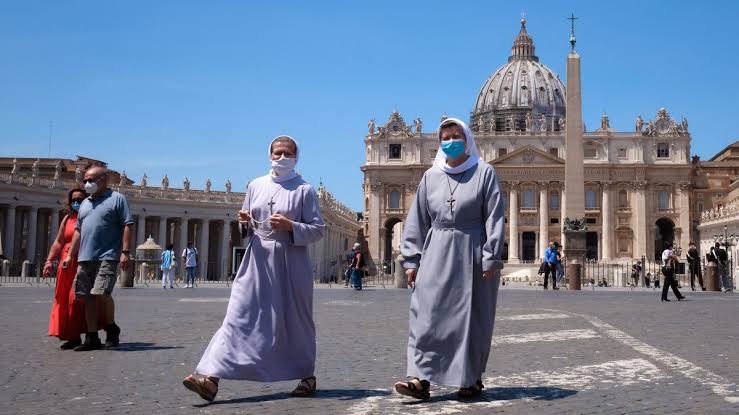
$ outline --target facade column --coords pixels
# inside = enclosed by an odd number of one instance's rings
[[[509,218],[510,231],[509,232],[508,263],[515,264],[519,263],[519,252],[518,215],[519,211],[518,204],[518,184],[516,183],[511,185],[509,200],[509,205],[510,209]]]
[[[38,214],[38,206],[31,206],[28,213],[28,230],[26,244],[26,258],[32,263],[36,264],[36,242],[37,236]]]
[[[40,212],[39,218],[39,222],[36,235],[37,245],[37,249],[41,256],[41,260],[45,260],[49,247],[49,227],[49,220],[50,216],[48,210],[44,209],[44,210]]]
[[[549,209],[548,196],[548,183],[544,182],[539,184],[540,193],[539,208],[539,251],[537,257],[543,259],[544,250],[548,247],[549,237],[548,231],[549,223],[549,214],[548,207]]]
[[[137,246],[144,243],[146,239],[145,230],[145,220],[146,218],[143,212],[138,215],[136,229],[137,227],[136,242],[132,249],[135,250]]]
[[[167,243],[167,232],[168,234],[167,220],[168,218],[164,216],[160,216],[159,223],[159,228],[157,238],[158,238],[157,243],[164,248],[166,247]]]
[[[202,279],[206,280],[208,276],[208,268],[209,246],[209,227],[210,221],[204,218],[201,223],[200,240],[200,246],[198,250],[198,258],[200,262],[199,266],[200,270],[200,275]]]
[[[680,215],[678,219],[679,225],[681,229],[680,241],[676,241],[683,250],[683,252],[687,252],[688,245],[692,238],[690,231],[690,206],[689,202],[690,184],[689,182],[681,182],[678,187],[677,194],[677,198]]]
[[[15,227],[16,219],[16,211],[17,205],[12,204],[7,207],[5,219],[5,223],[3,247],[3,254],[8,260],[13,261],[14,257],[15,235],[16,231]]]
[[[382,252],[384,248],[382,244],[384,237],[380,234],[384,232],[380,217],[381,206],[380,201],[381,201],[380,192],[383,185],[374,183],[365,185],[370,188],[369,207],[369,236],[368,247],[370,255],[373,260],[375,269],[370,272],[379,272],[381,269]]]
[[[230,224],[229,220],[224,220],[222,224],[222,232],[220,242],[219,250],[219,254],[218,258],[220,258],[219,265],[219,279],[223,280],[227,279],[230,268],[230,254],[229,250],[230,246]]]
[[[646,219],[647,212],[646,199],[646,182],[642,181],[634,182],[634,201],[632,211],[635,216],[635,233],[636,241],[634,255],[635,257],[639,258],[648,254],[647,249],[647,240],[649,232]]]
[[[184,263],[181,258],[182,254],[187,246],[188,238],[188,227],[189,223],[188,218],[184,217],[180,217],[180,230],[179,245],[176,252],[179,263],[184,265],[179,267],[181,274],[181,278],[184,282],[186,274]]]
[[[611,186],[610,182],[604,182],[602,185],[602,215],[601,238],[602,251],[601,260],[610,260],[612,257],[612,242],[613,242],[611,206],[610,200]]]

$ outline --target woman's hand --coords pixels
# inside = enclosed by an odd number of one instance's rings
[[[483,271],[483,277],[484,279],[488,279],[492,277],[493,275],[493,271],[491,270],[489,271]]]
[[[417,269],[413,268],[405,269],[405,273],[407,278],[407,284],[409,288],[413,288],[414,287],[417,273]]]
[[[62,263],[62,267],[63,269],[67,269],[67,268],[72,261],[71,255],[70,257],[69,255],[65,257]]]
[[[52,269],[53,269],[53,265],[52,261],[47,261],[44,266],[42,274],[44,278],[48,278],[51,273]]]
[[[293,222],[289,219],[281,214],[273,214],[269,219],[270,224],[273,229],[277,230],[288,231],[292,231],[293,227]]]

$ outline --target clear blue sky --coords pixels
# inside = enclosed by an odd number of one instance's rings
[[[250,178],[267,173],[266,148],[272,137],[286,132],[302,143],[301,173],[315,185],[321,177],[331,192],[354,209],[361,209],[363,140],[368,119],[374,117],[382,124],[396,107],[408,122],[420,115],[431,130],[443,112],[467,119],[482,82],[508,58],[510,45],[519,28],[520,12],[525,11],[539,58],[565,80],[564,64],[568,50],[569,12],[579,15],[577,48],[582,57],[584,118],[589,130],[596,128],[604,109],[617,130],[631,130],[637,113],[649,120],[662,105],[676,117],[687,116],[693,136],[693,152],[706,159],[739,137],[738,82],[735,72],[739,65],[739,1],[690,2],[498,1],[456,2],[367,1],[263,2],[229,1],[30,1],[4,2],[0,19],[0,131],[1,155],[45,157],[48,151],[48,124],[53,119],[52,157],[71,157],[77,154],[100,158],[137,181],[145,171],[154,184],[166,173],[177,187],[185,175],[200,189],[208,177],[219,190],[227,177],[241,190]]]

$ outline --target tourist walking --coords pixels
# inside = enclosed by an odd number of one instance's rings
[[[195,248],[192,241],[188,241],[187,246],[183,251],[181,255],[185,271],[186,281],[186,288],[193,288],[195,283],[195,273],[198,262],[197,260],[198,252],[197,248]]]
[[[246,250],[232,286],[230,299],[223,323],[210,341],[194,373],[183,380],[184,386],[206,400],[212,401],[217,395],[219,379],[233,379],[269,382],[301,379],[291,395],[302,397],[313,395],[316,389],[315,365],[316,351],[315,329],[313,319],[313,278],[308,249],[308,245],[321,239],[325,228],[316,191],[293,170],[300,154],[298,144],[289,136],[279,136],[270,143],[269,151],[272,167],[269,174],[251,181],[248,185],[242,209],[238,214],[243,236],[246,240]]]
[[[544,259],[544,284],[543,286],[545,290],[548,289],[548,281],[551,276],[552,283],[552,290],[560,290],[557,286],[557,281],[556,276],[557,266],[558,260],[554,242],[550,241],[543,255]]]
[[[479,397],[484,387],[481,380],[490,352],[502,263],[501,258],[504,242],[504,210],[500,187],[493,166],[481,161],[471,130],[460,119],[448,118],[439,126],[440,147],[432,167],[424,173],[405,223],[401,253],[408,283],[412,290],[410,305],[407,356],[407,375],[411,380],[395,382],[394,388],[400,394],[420,399],[429,399],[431,383],[460,388],[457,395],[461,398]]]
[[[693,291],[695,291],[695,277],[697,276],[702,291],[706,290],[702,274],[701,263],[701,259],[700,255],[696,246],[693,242],[689,242],[689,249],[686,255],[686,258],[689,266],[691,289]]]
[[[365,258],[361,250],[361,246],[359,243],[355,243],[353,247],[353,252],[354,252],[351,265],[352,275],[351,277],[352,281],[352,286],[357,290],[362,290],[362,280],[364,275],[365,263]]]
[[[557,259],[556,268],[556,272],[557,284],[561,285],[564,284],[565,273],[565,269],[564,262],[566,257],[563,253],[563,248],[559,244],[555,242],[555,247]]]
[[[665,279],[662,290],[661,301],[670,301],[667,297],[669,288],[673,288],[671,289],[679,301],[685,298],[680,292],[677,285],[677,282],[674,276],[677,267],[678,259],[673,250],[673,243],[668,242],[661,256],[663,265],[662,270]]]
[[[349,287],[350,282],[352,279],[352,274],[353,270],[352,268],[352,264],[354,260],[355,251],[353,246],[346,255],[346,269],[344,273],[344,277],[345,287]],[[352,287],[353,289],[353,284]]]
[[[81,299],[75,299],[73,285],[77,267],[77,258],[73,257],[68,267],[64,268],[60,260],[57,268],[55,293],[50,315],[48,334],[66,342],[61,345],[61,349],[68,350],[82,344],[81,335],[86,332],[85,311],[85,302]],[[53,266],[53,262],[65,258],[71,247],[79,209],[86,196],[82,189],[74,188],[68,192],[65,207],[66,214],[62,220],[58,233],[51,247],[44,266],[42,274],[46,278],[50,276]],[[98,308],[98,321],[104,321],[104,314],[100,313],[103,308]]]
[[[84,298],[87,330],[84,343],[74,348],[75,351],[89,351],[103,347],[97,334],[98,326],[96,308],[100,303],[104,307],[106,339],[105,348],[118,347],[121,329],[115,322],[115,308],[112,296],[119,266],[124,270],[128,268],[130,260],[129,246],[133,219],[124,195],[107,188],[107,169],[95,166],[87,170],[84,175],[85,190],[89,196],[81,204],[71,246],[63,262],[63,268],[69,268],[74,258],[78,256],[77,271],[75,281],[75,293],[77,298]]]
[[[637,262],[632,265],[631,277],[632,281],[634,287],[637,287],[639,285],[639,281],[642,273],[642,267],[641,260],[637,260]]]
[[[717,271],[722,285],[725,292],[729,292],[733,291],[733,283],[731,280],[729,269],[729,264],[727,251],[723,248],[721,246],[719,242],[716,242],[712,251],[713,256],[717,263]]]
[[[170,242],[166,247],[166,248],[161,254],[161,266],[160,266],[162,273],[162,286],[165,290],[168,284],[171,289],[174,289],[173,282],[173,278],[175,274],[176,264],[176,255],[174,251],[174,245]]]

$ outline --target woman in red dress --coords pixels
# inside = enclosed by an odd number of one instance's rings
[[[62,349],[72,349],[81,343],[81,333],[86,332],[85,313],[85,303],[81,300],[76,300],[73,288],[73,283],[76,276],[77,266],[77,258],[74,258],[72,263],[65,270],[62,266],[60,261],[57,270],[55,296],[50,315],[49,330],[49,336],[55,336],[66,342],[61,345]],[[76,188],[68,191],[66,205],[67,214],[63,219],[57,236],[49,252],[43,271],[44,277],[48,277],[52,270],[54,260],[66,257],[71,246],[71,242],[77,220],[77,212],[80,205],[86,196],[83,190]]]

